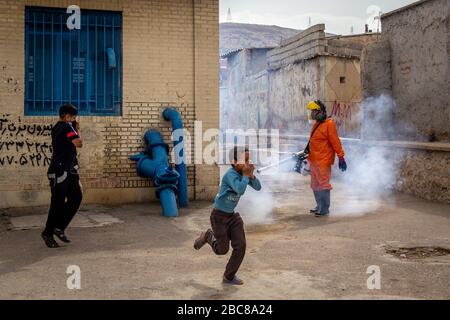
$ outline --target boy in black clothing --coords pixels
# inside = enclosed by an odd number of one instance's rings
[[[78,165],[76,148],[81,148],[83,143],[79,133],[79,126],[76,120],[78,112],[76,107],[70,104],[64,104],[59,111],[60,119],[52,130],[52,143],[53,153],[51,162],[47,173],[51,189],[51,204],[45,229],[41,235],[46,245],[50,248],[55,248],[60,247],[52,235],[56,235],[63,242],[70,242],[64,233],[78,209],[81,203],[82,197],[82,191],[77,170]]]

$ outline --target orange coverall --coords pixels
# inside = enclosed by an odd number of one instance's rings
[[[338,135],[336,125],[333,119],[329,118],[322,122],[314,133],[310,140],[309,151],[310,149],[308,160],[309,160],[311,175],[311,187],[314,191],[329,190],[333,189],[330,183],[331,173],[331,167],[334,163],[336,153],[338,157],[344,157],[344,151]],[[311,134],[320,123],[316,121],[311,130]]]

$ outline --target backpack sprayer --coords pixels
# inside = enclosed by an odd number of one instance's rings
[[[290,171],[294,171],[302,174],[303,175],[307,175],[310,173],[308,161],[307,160],[309,153],[307,150],[303,150],[296,153],[294,153],[289,157],[282,160],[276,163],[257,169],[257,172],[260,173],[268,170],[290,161],[296,161],[294,168]]]
[[[294,153],[289,157],[280,161],[277,163],[258,169],[257,172],[260,173],[287,162],[294,160],[296,161],[296,166],[290,171],[294,171],[300,173],[305,176],[310,174],[310,169],[308,161],[306,159],[308,158],[311,138],[320,125],[324,121],[327,119],[326,106],[319,100],[308,102],[307,109],[310,110],[320,111],[317,118],[318,124],[314,128],[311,133],[310,138],[304,150]]]

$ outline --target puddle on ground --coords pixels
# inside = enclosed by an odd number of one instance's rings
[[[397,248],[389,246],[385,246],[386,253],[387,253],[400,259],[408,260],[409,259],[423,259],[433,257],[437,257],[441,256],[450,255],[450,249],[439,247],[432,247],[434,246],[426,247],[403,247]]]

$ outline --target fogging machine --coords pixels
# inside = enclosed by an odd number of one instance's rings
[[[305,167],[307,163],[306,159],[307,159],[309,154],[308,150],[303,150],[296,153],[294,153],[289,157],[282,160],[276,163],[257,169],[257,172],[260,173],[266,171],[270,169],[278,166],[287,162],[294,161],[292,160],[296,161],[295,168],[294,166],[293,171],[303,174],[303,170],[307,169]]]
[[[294,153],[289,157],[282,160],[274,164],[258,169],[257,172],[260,173],[262,172],[278,166],[284,163],[294,160],[296,161],[296,165],[293,169],[293,171],[306,175],[310,174],[309,166],[306,160],[308,158],[311,138],[322,122],[319,122],[317,126],[315,126],[311,133],[310,138],[304,150]]]

